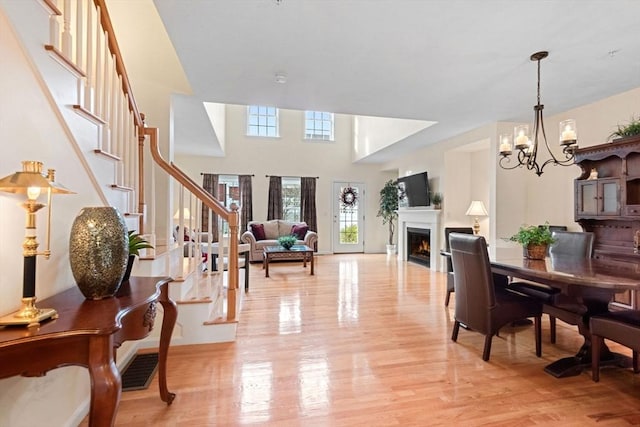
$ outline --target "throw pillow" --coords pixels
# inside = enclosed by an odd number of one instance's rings
[[[257,241],[264,240],[266,240],[266,238],[263,224],[251,224],[250,226],[253,234]]]
[[[298,240],[304,240],[308,230],[309,229],[307,225],[293,225],[291,230],[291,234],[296,236]]]

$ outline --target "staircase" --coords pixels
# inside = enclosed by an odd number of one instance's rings
[[[237,266],[238,210],[229,210],[192,180],[174,164],[165,161],[160,154],[156,129],[146,127],[138,110],[107,12],[104,0],[34,0],[0,1],[1,9],[8,17],[56,117],[80,161],[75,167],[83,168],[102,204],[118,208],[123,214],[128,228],[144,235],[156,248],[143,254],[134,266],[133,275],[170,276],[175,279],[170,288],[171,297],[178,303],[178,318],[172,341],[173,345],[230,341],[235,339],[238,303],[237,294],[239,272]],[[168,230],[156,230],[153,219],[157,215],[170,215],[155,206],[157,190],[145,194],[145,184],[153,188],[154,173],[160,170],[174,178],[179,186],[180,199],[177,205],[180,212],[188,205],[193,213],[209,209],[209,217],[218,216],[219,221],[228,221],[230,263],[229,272],[202,272],[201,235],[194,238],[193,247],[185,258],[183,244],[166,237]],[[145,171],[144,159],[150,153],[157,166],[153,171]],[[140,347],[156,347],[159,337],[151,335]],[[187,228],[200,230],[204,227],[196,220]],[[172,199],[173,191],[169,187],[163,197]],[[210,243],[214,237],[209,233],[206,237]],[[168,218],[164,223],[173,224],[173,218]],[[179,235],[184,234],[180,225]]]

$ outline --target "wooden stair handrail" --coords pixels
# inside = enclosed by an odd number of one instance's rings
[[[158,140],[158,129],[142,127],[139,132],[150,137],[150,149],[153,160],[164,170],[190,191],[207,206],[227,221],[229,225],[229,254],[228,261],[229,265],[228,274],[229,285],[227,291],[227,321],[234,321],[236,317],[236,308],[238,281],[238,246],[239,242],[238,231],[238,216],[237,207],[232,210],[229,210],[191,179],[182,171],[174,165],[167,162],[162,156],[159,149]]]
[[[143,131],[145,135],[150,135],[151,151],[152,157],[157,164],[170,175],[173,177],[190,191],[208,207],[212,209],[217,214],[224,218],[231,225],[238,225],[237,220],[238,215],[237,210],[229,210],[209,193],[201,187],[176,166],[172,163],[167,162],[161,155],[157,141],[157,128],[149,128],[145,127]]]

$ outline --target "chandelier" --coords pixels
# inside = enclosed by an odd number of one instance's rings
[[[543,106],[540,102],[540,61],[548,56],[548,51],[540,51],[531,55],[530,60],[537,61],[537,103],[534,107],[533,141],[529,136],[529,125],[515,126],[513,135],[507,134],[501,134],[499,138],[499,150],[500,156],[499,165],[504,169],[513,169],[524,166],[529,170],[533,170],[538,176],[542,175],[544,167],[549,164],[567,166],[574,164],[575,151],[578,147],[577,142],[577,129],[575,120],[571,119],[561,121],[559,125],[559,143],[562,148],[563,160],[556,157],[550,148],[546,137],[543,120]],[[551,157],[540,165],[536,160],[542,140],[548,152]],[[515,145],[517,164],[511,165],[512,147]]]

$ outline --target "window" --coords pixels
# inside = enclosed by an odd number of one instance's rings
[[[301,187],[300,178],[286,177],[282,177],[282,195],[283,219],[289,221],[294,221],[296,222],[300,221]]]
[[[218,192],[220,199],[224,204],[225,207],[229,208],[231,205],[231,203],[235,203],[240,206],[240,198],[239,181],[237,175],[219,175],[218,188]]]
[[[329,112],[307,111],[305,113],[305,139],[315,139],[333,141],[334,139],[334,114]]]
[[[247,135],[250,136],[275,137],[279,137],[278,118],[278,109],[274,107],[260,106],[248,106],[247,111]]]
[[[219,200],[221,200],[226,208],[230,208],[231,204],[235,203],[240,206],[240,192],[238,176],[236,175],[219,175],[218,188]],[[229,226],[227,221],[222,221],[222,229],[223,235],[229,235]]]

